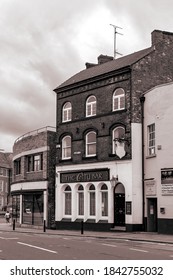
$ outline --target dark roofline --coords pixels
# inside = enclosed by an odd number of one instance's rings
[[[142,59],[150,53],[156,49],[154,47],[150,47],[133,53],[105,63],[101,64],[97,64],[97,65],[87,69],[85,69],[77,73],[53,90],[57,93],[59,93],[69,89],[75,88],[85,83],[86,84],[94,81],[99,80],[103,77],[104,78],[120,72],[130,70],[131,66],[138,62],[138,61]]]

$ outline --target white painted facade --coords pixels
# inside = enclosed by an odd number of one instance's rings
[[[55,220],[60,221],[63,219],[70,219],[72,223],[78,219],[83,219],[85,223],[89,219],[95,219],[96,224],[97,223],[102,220],[104,220],[111,224],[114,223],[114,194],[116,187],[111,186],[110,180],[106,181],[88,182],[81,182],[83,183],[75,182],[66,184],[60,183],[60,174],[67,172],[74,172],[90,170],[98,170],[106,168],[109,170],[109,176],[111,180],[112,176],[117,177],[118,175],[118,180],[116,186],[119,182],[124,186],[125,192],[125,202],[131,202],[132,208],[132,213],[125,215],[125,224],[136,225],[142,225],[142,169],[141,164],[142,160],[141,139],[141,124],[134,123],[132,126],[132,160],[124,160],[114,161],[100,162],[89,164],[80,164],[61,166],[56,167],[56,189],[55,214]],[[102,216],[101,211],[102,206],[101,203],[101,185],[106,184],[108,191],[108,217]],[[64,207],[65,199],[64,190],[68,184],[71,188],[72,198],[72,209],[71,216],[65,215]],[[95,195],[96,207],[96,212],[94,217],[89,216],[89,188],[91,184],[94,184],[96,193]],[[77,189],[81,183],[84,188],[84,215],[79,217],[78,213],[78,193]]]
[[[173,142],[173,83],[158,86],[149,91],[145,93],[144,112],[144,138],[145,148],[144,150],[145,160],[144,164],[145,168],[145,212],[145,217],[149,217],[148,208],[148,203],[149,199],[157,199],[157,215],[158,231],[159,229],[159,220],[173,219],[173,182],[170,181],[168,184],[161,182],[161,172],[164,170],[168,170],[173,169],[173,150],[172,146]],[[151,124],[155,124],[155,154],[148,156],[148,128]]]

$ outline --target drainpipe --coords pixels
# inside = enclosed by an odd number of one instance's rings
[[[144,107],[145,97],[143,96],[140,97],[141,106],[141,110],[142,126],[142,217],[143,221],[142,219],[143,230],[145,231],[145,219],[144,221],[145,213],[145,205],[144,188],[144,177],[145,173],[144,168]]]

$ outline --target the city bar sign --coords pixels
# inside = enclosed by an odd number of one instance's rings
[[[60,182],[63,183],[67,183],[84,182],[90,182],[105,181],[109,181],[110,179],[109,173],[109,169],[96,169],[92,170],[83,170],[75,172],[74,171],[68,172],[60,173]]]

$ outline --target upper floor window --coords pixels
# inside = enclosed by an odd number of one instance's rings
[[[125,137],[125,131],[124,127],[118,126],[120,127],[116,127],[113,131],[112,136],[112,142],[113,154],[117,154],[118,153],[117,149],[118,147],[118,149],[122,147],[124,150],[123,146],[124,146],[123,140]]]
[[[155,124],[152,124],[148,126],[148,153],[149,157],[151,155],[155,155]]]
[[[43,156],[42,154],[38,154],[36,155],[32,155],[28,156],[28,167],[27,171],[29,172],[34,171],[39,171],[43,169]]]
[[[68,102],[64,104],[62,114],[62,121],[64,122],[71,121],[72,115],[72,107],[70,102]]]
[[[91,96],[87,99],[86,104],[86,116],[88,117],[96,115],[96,102],[97,104],[96,99],[96,97],[95,96]]]
[[[115,111],[125,109],[125,94],[124,89],[120,88],[117,88],[114,93],[113,96],[113,111]]]
[[[86,134],[86,156],[95,156],[96,154],[96,132],[92,131]]]
[[[21,174],[21,159],[18,159],[14,161],[14,167],[15,175],[17,175]]]
[[[71,136],[65,136],[62,140],[62,159],[67,159],[71,158]]]

